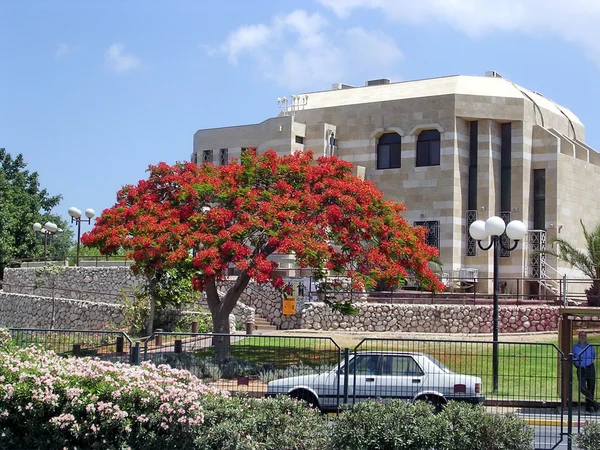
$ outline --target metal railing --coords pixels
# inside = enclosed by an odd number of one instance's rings
[[[115,266],[130,266],[134,261],[123,256],[79,256],[79,266],[90,267]],[[63,260],[55,260],[49,257],[27,258],[13,260],[9,262],[9,267],[13,268],[17,267],[21,267],[25,264],[29,263],[33,265],[37,263],[40,265],[45,265],[49,263],[76,266],[75,257],[70,255]]]
[[[498,389],[494,390],[492,380],[492,342],[484,341],[366,338],[353,348],[342,348],[333,338],[312,336],[169,333],[158,332],[135,343],[125,333],[113,331],[10,329],[14,342],[20,346],[37,345],[66,357],[93,356],[108,360],[137,364],[147,361],[187,370],[213,388],[255,397],[283,394],[307,401],[323,410],[338,413],[342,405],[353,405],[361,401],[401,398],[410,402],[425,401],[440,409],[449,401],[482,403],[490,413],[514,413],[535,428],[535,449],[550,450],[568,441],[587,422],[600,420],[600,416],[586,411],[584,394],[579,389],[578,378],[572,355],[565,355],[554,344],[499,342],[500,373]]]
[[[110,361],[128,363],[132,362],[132,355],[134,346],[132,340],[126,333],[118,331],[88,330],[44,329],[22,328],[13,328],[9,330],[16,346],[25,347],[32,345],[53,351],[58,355],[67,357],[72,356],[78,357],[91,356]]]

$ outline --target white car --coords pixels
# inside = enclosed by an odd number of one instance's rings
[[[456,374],[434,358],[423,353],[401,352],[385,352],[365,351],[350,356],[348,364],[347,401],[349,405],[369,399],[403,399],[413,402],[420,400],[430,402],[439,408],[449,400],[455,400],[481,404],[485,398],[482,394],[482,385],[481,378],[468,375]],[[345,368],[343,362],[340,367],[324,373],[315,375],[306,375],[276,380],[268,383],[267,396],[286,395],[303,400],[324,411],[337,410],[345,401]]]

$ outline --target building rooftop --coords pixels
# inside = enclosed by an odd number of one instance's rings
[[[465,95],[527,99],[536,103],[539,107],[557,114],[566,116],[573,122],[582,124],[578,117],[569,109],[559,105],[540,94],[522,87],[505,78],[497,76],[473,76],[457,75],[437,78],[382,84],[360,87],[353,87],[301,94],[309,96],[303,110],[378,102],[385,101],[454,94]]]

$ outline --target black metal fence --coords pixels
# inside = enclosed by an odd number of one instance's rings
[[[135,347],[130,337],[125,332],[112,331],[72,330],[48,329],[15,328],[10,330],[11,337],[16,345],[24,347],[32,345],[53,351],[59,355],[67,357],[76,356],[76,357],[91,356],[114,362],[133,363],[135,355]]]
[[[600,414],[596,414],[586,401],[590,389],[579,390],[578,373],[571,355],[565,355],[553,344],[503,342],[498,344],[497,390],[494,386],[493,344],[489,341],[433,340],[417,339],[364,339],[354,348],[341,348],[333,339],[328,337],[182,333],[156,333],[135,344],[124,332],[12,329],[11,334],[17,345],[39,345],[65,356],[94,356],[109,360],[138,364],[143,360],[188,370],[209,385],[232,393],[258,397],[282,394],[302,399],[328,412],[337,413],[342,406],[372,399],[401,398],[411,401],[427,401],[439,409],[450,400],[483,404],[490,413],[515,413],[535,428],[535,449],[570,448],[570,439],[588,421],[600,420]]]

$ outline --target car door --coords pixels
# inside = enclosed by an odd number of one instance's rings
[[[349,361],[348,372],[348,403],[352,404],[369,399],[377,398],[377,383],[381,373],[381,355],[371,354],[362,354],[358,353]],[[340,372],[340,404],[343,403],[345,375],[343,366]]]
[[[410,400],[421,390],[424,379],[424,373],[415,360],[411,355],[383,355],[381,363],[381,374],[378,378],[377,383],[377,388],[378,396],[382,398],[398,398]]]

